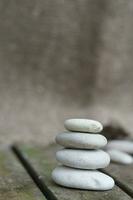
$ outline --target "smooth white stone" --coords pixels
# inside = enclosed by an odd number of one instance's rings
[[[132,156],[131,156],[128,154],[124,152],[117,150],[109,150],[107,151],[110,156],[111,161],[123,164],[129,164],[133,163],[133,159]]]
[[[66,132],[68,133],[62,133],[57,135],[56,138],[56,142],[61,145],[65,147],[73,148],[86,149],[96,149],[104,147],[107,143],[107,139],[103,136],[99,134],[89,134],[77,132],[76,133],[70,132]]]
[[[107,149],[115,149],[125,152],[133,154],[133,141],[119,140],[114,140],[110,141],[107,145]]]
[[[75,149],[77,150],[71,149],[65,149],[58,151],[56,154],[56,159],[61,163],[66,166],[82,169],[95,169],[104,168],[109,165],[110,161],[110,157],[107,153],[102,150],[81,150]]]
[[[101,123],[97,121],[86,119],[69,119],[67,120],[66,120],[64,124],[65,128],[71,131],[75,131],[84,132],[96,133],[102,131],[103,127]]]
[[[115,183],[114,184],[114,180],[110,177],[109,176],[95,170],[83,170],[75,169],[63,166],[60,166],[53,170],[52,175],[52,179],[53,179],[55,183],[59,184],[59,185],[71,188],[83,189],[90,190],[109,190],[113,188]]]

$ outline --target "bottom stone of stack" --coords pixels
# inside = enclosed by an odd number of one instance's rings
[[[58,184],[65,187],[72,188],[82,189],[91,190],[109,190],[113,188],[114,184],[115,184],[113,179],[109,176],[103,173],[96,170],[90,170],[76,169],[64,166],[59,166],[53,170],[52,174],[52,178],[56,184]]]

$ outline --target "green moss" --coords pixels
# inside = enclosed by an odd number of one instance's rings
[[[11,190],[1,190],[0,193],[0,200],[6,200],[10,199],[15,200],[46,200],[46,199],[43,195],[37,188],[33,190],[33,188],[29,189],[30,188],[25,189],[27,188],[20,188],[22,189],[17,190],[19,189],[15,190],[17,189]]]
[[[0,176],[8,176],[10,173],[8,167],[6,167],[7,156],[6,153],[5,154],[2,150],[0,153]]]
[[[29,188],[25,189],[24,187],[24,189],[17,191],[17,196],[18,196],[20,200],[45,200],[45,197],[43,195],[37,188],[33,190],[33,188]]]
[[[0,200],[5,200],[9,199],[16,200],[46,200],[44,196],[33,182],[32,182],[22,166],[21,165],[17,160],[15,156],[13,156],[12,152],[7,150],[1,150],[0,153],[0,180],[1,178],[0,185]]]

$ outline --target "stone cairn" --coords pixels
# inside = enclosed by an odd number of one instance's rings
[[[82,189],[91,190],[108,190],[113,188],[114,184],[114,180],[107,175],[97,170],[98,169],[104,168],[110,164],[110,158],[109,154],[99,148],[103,148],[107,143],[107,139],[102,135],[97,133],[103,130],[102,124],[97,121],[86,119],[69,119],[65,121],[65,128],[70,132],[66,132],[59,134],[56,138],[56,142],[66,148],[59,150],[56,154],[56,160],[62,164],[53,170],[52,174],[52,178],[54,182],[60,185],[65,187]]]

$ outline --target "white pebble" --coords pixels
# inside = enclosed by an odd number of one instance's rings
[[[66,166],[83,169],[93,169],[104,168],[109,165],[110,161],[110,157],[107,153],[102,150],[81,150],[75,149],[77,150],[71,149],[65,149],[58,151],[56,154],[56,159],[61,163]]]
[[[123,164],[129,164],[133,163],[133,159],[132,156],[131,156],[128,154],[124,152],[122,152],[118,150],[111,150],[111,149],[107,151],[109,153],[111,161]]]
[[[68,132],[66,133],[62,133],[57,135],[56,138],[56,142],[61,145],[65,147],[73,148],[86,149],[96,149],[104,147],[107,143],[107,139],[103,136],[99,134],[89,134],[77,132],[73,133],[74,132]]]
[[[84,132],[96,133],[102,131],[103,127],[101,123],[97,121],[86,119],[69,119],[67,120],[66,120],[64,124],[65,128],[71,131],[75,131]]]
[[[83,170],[75,169],[63,166],[60,166],[53,170],[52,174],[52,178],[55,182],[56,183],[62,186],[68,187],[71,188],[83,189],[90,190],[109,190],[113,188],[114,186],[114,180],[110,177],[109,176],[97,171],[91,170]]]
[[[133,154],[133,141],[121,140],[113,140],[109,142],[108,141],[107,148],[108,149],[115,149],[125,152]]]

